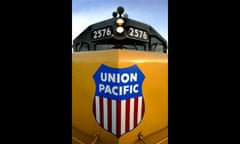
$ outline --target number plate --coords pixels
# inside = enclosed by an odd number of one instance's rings
[[[112,33],[112,31],[111,27],[105,27],[107,28],[103,28],[95,30],[92,32],[92,39],[97,40],[95,39],[100,39],[108,37],[111,37]]]
[[[146,31],[131,27],[128,29],[128,35],[131,37],[137,38],[143,40],[148,40],[148,35]]]

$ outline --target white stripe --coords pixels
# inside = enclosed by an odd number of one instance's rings
[[[95,97],[96,111],[96,119],[99,124],[100,124],[100,107],[99,100],[99,96],[97,96]]]
[[[104,116],[104,126],[103,124],[104,129],[108,130],[108,109],[107,108],[108,102],[107,98],[103,98],[103,105],[104,111],[103,109],[104,113],[103,112]]]
[[[140,97],[142,96],[138,97],[138,106],[137,119],[137,124],[139,124],[141,120],[142,106],[142,97]]]
[[[126,117],[126,100],[122,100],[121,103],[121,135],[125,133],[125,129]]]
[[[112,133],[116,135],[116,100],[112,100]]]
[[[129,130],[132,130],[134,127],[134,99],[136,98],[131,98],[130,101],[130,111],[129,116],[130,114],[129,119]]]

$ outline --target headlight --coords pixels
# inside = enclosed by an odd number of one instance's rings
[[[119,33],[123,33],[124,32],[124,28],[122,26],[118,26],[116,29],[117,32]]]
[[[124,23],[124,19],[120,18],[119,17],[116,21],[116,24],[120,26],[122,26]]]

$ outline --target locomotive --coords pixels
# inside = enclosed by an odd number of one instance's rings
[[[87,28],[73,40],[72,69],[72,144],[159,144],[168,144],[168,66],[167,41],[153,28],[149,25],[129,18],[127,14],[124,14],[124,8],[120,6],[117,11],[112,13],[112,18],[91,25]]]

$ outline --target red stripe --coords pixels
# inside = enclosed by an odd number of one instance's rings
[[[144,100],[142,96],[142,105],[141,118],[142,120],[145,110]]]
[[[134,129],[137,125],[137,120],[138,106],[138,97],[137,97],[135,98],[134,99]]]
[[[108,99],[108,106],[107,104],[108,108],[108,131],[112,132],[112,100],[110,99]]]
[[[128,132],[129,130],[129,122],[130,124],[129,119],[130,115],[129,117],[130,111],[130,99],[129,99],[127,100],[126,101],[126,120],[125,124],[126,128],[125,126],[125,131]]]
[[[93,112],[96,119],[96,105],[95,98],[94,96],[93,107]]]
[[[117,102],[117,137],[120,137],[121,135],[121,102],[119,99]]]
[[[99,97],[100,105],[100,126],[103,127],[104,120],[103,113],[103,97]]]

